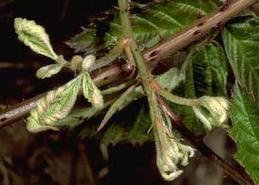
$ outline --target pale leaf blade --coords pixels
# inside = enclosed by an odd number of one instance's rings
[[[33,51],[37,53],[45,56],[50,58],[54,60],[57,60],[58,58],[57,54],[54,52],[52,47],[50,43],[49,37],[45,30],[42,26],[36,24],[34,21],[25,19],[26,18],[15,18],[14,22],[14,26],[15,30],[18,35],[19,40],[23,42],[26,46],[30,47]]]
[[[46,96],[40,99],[37,103],[36,107],[31,111],[30,115],[27,120],[27,129],[32,132],[37,132],[42,131],[48,129],[57,129],[58,125],[58,121],[64,118],[69,114],[73,107],[77,98],[77,95],[79,91],[81,83],[81,77],[77,77],[64,85],[55,90],[48,92]]]
[[[48,78],[51,77],[56,74],[60,72],[64,66],[63,64],[52,64],[44,66],[37,70],[36,74],[37,78],[42,79]]]
[[[91,104],[97,108],[101,109],[102,108],[104,104],[103,99],[103,97],[100,90],[96,87],[90,76],[87,72],[85,72],[82,74],[83,76],[82,84],[83,88],[83,92],[84,96]]]

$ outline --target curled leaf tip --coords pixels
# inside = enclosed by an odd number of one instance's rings
[[[82,73],[83,78],[82,81],[83,93],[85,98],[95,107],[99,109],[103,108],[104,104],[103,99],[103,97],[100,90],[98,89],[92,80],[89,74],[86,71]]]
[[[96,57],[93,55],[89,55],[85,57],[82,62],[82,69],[86,71],[88,71],[89,68],[94,64]]]
[[[193,157],[195,153],[196,150],[190,146],[185,145],[181,143],[165,125],[164,122],[162,126],[163,127],[157,127],[155,130],[156,149],[157,153],[157,166],[161,175],[165,180],[170,181],[174,180],[184,172],[180,168],[180,166],[184,166],[188,165],[189,161],[189,158]],[[167,133],[170,133],[170,138]]]
[[[199,101],[198,105],[194,106],[193,105],[193,110],[197,118],[203,123],[205,128],[210,131],[211,130],[215,127],[221,127],[226,128],[229,126],[228,125],[224,123],[227,121],[228,117],[228,111],[230,106],[228,100],[222,97],[214,97],[204,96],[200,98],[199,97]]]

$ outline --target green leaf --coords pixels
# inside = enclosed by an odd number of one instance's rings
[[[117,116],[110,120],[110,126],[102,132],[97,135],[96,132],[97,128],[99,125],[99,120],[91,120],[91,124],[88,124],[80,133],[80,137],[85,138],[94,138],[98,137],[100,140],[100,142],[106,145],[110,144],[115,145],[118,143],[130,143],[134,145],[140,145],[144,143],[153,139],[153,134],[147,132],[150,129],[151,123],[148,110],[144,105],[140,105],[144,102],[140,101],[141,102],[136,102],[127,107],[123,110]],[[131,112],[132,116],[128,117],[128,112]],[[127,119],[124,118],[127,116]]]
[[[237,145],[237,152],[235,157],[238,161],[245,169],[251,177],[254,180],[255,184],[259,184],[259,125],[259,110],[253,102],[249,99],[249,95],[246,93],[241,91],[239,87],[236,86],[235,88],[232,106],[231,108],[230,115],[232,121],[233,127],[229,131],[229,135],[233,138]]]
[[[227,54],[232,68],[234,72],[236,78],[240,86],[245,89],[248,94],[257,104],[259,107],[259,84],[259,67],[259,18],[255,18],[251,16],[244,16],[235,19],[228,23],[223,32],[224,43]]]
[[[228,71],[227,68],[227,59],[225,55],[222,47],[216,42],[212,42],[202,47],[197,50],[195,49],[189,58],[189,62],[192,63],[193,78],[194,88],[194,92],[188,92],[193,96],[198,97],[203,95],[222,96],[226,95],[226,88]]]
[[[103,101],[103,97],[100,90],[96,87],[90,76],[88,72],[85,72],[82,74],[83,76],[82,84],[83,88],[83,93],[85,98],[95,107],[100,109],[102,108],[104,104]]]
[[[217,96],[224,96],[226,93],[226,87],[228,71],[227,70],[227,60],[225,54],[224,56],[224,51],[220,45],[215,42],[213,42],[192,51],[187,58],[187,62],[185,92],[185,96],[189,98],[197,98],[204,95]],[[192,130],[196,133],[200,133],[204,132],[202,124],[198,123],[196,118],[191,108],[189,107],[183,107],[184,117],[184,121],[187,127]]]
[[[190,25],[196,20],[202,16],[206,15],[220,5],[222,3],[218,0],[197,0],[193,1],[187,0],[183,0],[173,1],[168,0],[158,3],[152,3],[142,8],[137,8],[136,13],[131,16],[131,19],[134,39],[138,42],[139,47],[143,49],[152,47],[161,40],[166,38],[177,32],[185,27]],[[91,53],[100,49],[107,48],[111,48],[118,43],[122,36],[121,28],[119,20],[116,14],[113,22],[109,23],[109,29],[105,32],[101,38],[96,38],[96,34],[100,32],[95,26],[91,26],[83,30],[83,32],[77,35],[66,43],[71,47],[77,51],[75,52],[82,52]]]
[[[30,47],[33,51],[37,53],[45,56],[50,58],[54,60],[58,60],[58,57],[54,51],[50,43],[49,37],[45,30],[42,26],[38,25],[33,21],[22,18],[15,18],[14,22],[14,26],[15,30],[18,35],[19,40],[23,42],[26,46]]]
[[[36,75],[38,78],[43,79],[48,78],[60,72],[61,70],[64,66],[63,64],[52,64],[44,66],[37,70]]]
[[[146,110],[143,104],[140,108],[136,107],[137,111],[132,112],[132,110],[129,110],[135,107],[129,107],[124,111],[120,117],[120,119],[116,119],[112,121],[111,125],[103,134],[102,139],[101,137],[101,142],[107,145],[109,144],[113,144],[114,145],[120,142],[130,143],[134,145],[140,145],[144,143],[153,139],[153,134],[149,133],[148,132],[149,129],[151,125],[151,121],[149,117],[149,113],[147,109]],[[126,121],[123,115],[123,113],[126,117],[128,115],[127,111],[131,111],[134,116],[133,116],[127,120]]]
[[[37,103],[36,107],[31,111],[30,115],[27,119],[27,129],[32,132],[38,132],[43,131],[49,129],[57,130],[59,125],[57,124],[59,120],[60,120],[66,117],[70,112],[74,105],[77,98],[77,95],[79,91],[81,83],[81,75],[62,86],[55,90],[48,92],[46,96],[40,99]]]

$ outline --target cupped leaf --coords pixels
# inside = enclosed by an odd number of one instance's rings
[[[259,184],[259,125],[259,110],[251,99],[250,99],[248,93],[243,92],[237,85],[234,90],[234,95],[230,113],[230,117],[232,121],[233,127],[229,131],[229,135],[233,138],[237,145],[237,152],[235,157],[238,161],[245,169],[249,174],[256,184]]]
[[[251,16],[242,16],[244,17],[239,17],[233,20],[227,24],[223,32],[224,43],[227,55],[228,55],[229,61],[234,72],[236,78],[238,82],[246,91],[251,98],[256,102],[259,108],[259,47],[259,19]]]
[[[63,64],[49,64],[51,65],[44,66],[37,70],[36,75],[38,78],[43,79],[51,77],[56,74],[60,72],[64,66]]]
[[[57,54],[54,52],[52,47],[50,43],[49,37],[45,30],[42,26],[36,24],[34,21],[25,19],[26,18],[15,18],[14,22],[14,26],[15,30],[18,35],[19,40],[23,42],[26,46],[30,47],[33,51],[37,53],[45,56],[50,58],[54,60],[57,60],[58,58]]]
[[[100,90],[96,87],[90,76],[88,72],[83,72],[82,77],[82,84],[84,97],[95,107],[100,109],[104,106],[103,97]]]
[[[183,0],[173,1],[168,0],[158,3],[151,3],[147,5],[142,8],[139,6],[135,12],[137,12],[131,16],[132,27],[134,40],[138,42],[139,47],[143,49],[148,48],[153,46],[161,40],[166,38],[170,36],[178,31],[191,24],[196,20],[202,16],[206,15],[217,7],[221,4],[220,0],[194,0],[196,1]],[[91,53],[100,49],[105,48],[111,48],[118,43],[122,36],[122,29],[117,14],[113,22],[109,23],[108,29],[104,33],[101,38],[95,38],[100,32],[95,25],[89,27],[83,30],[83,32],[77,35],[67,42],[67,44],[78,52],[82,52]]]
[[[36,107],[31,111],[30,115],[27,119],[27,129],[32,132],[38,132],[50,129],[57,130],[59,125],[57,124],[59,120],[60,120],[66,117],[70,112],[74,105],[77,98],[77,95],[79,91],[81,83],[81,75],[62,86],[55,90],[48,92],[46,96],[40,99],[37,103]]]

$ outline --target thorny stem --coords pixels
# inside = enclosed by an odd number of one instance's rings
[[[150,49],[144,53],[144,58],[149,61],[159,61],[167,57],[171,54],[177,52],[181,48],[183,48],[189,45],[194,41],[199,39],[204,36],[209,32],[214,32],[220,30],[226,22],[232,18],[232,17],[237,15],[244,10],[248,8],[255,3],[259,1],[257,0],[227,0],[224,5],[215,11],[208,15],[203,17],[197,21],[192,25],[188,27],[176,34],[172,36],[172,38],[165,41]]]
[[[200,151],[202,155],[212,160],[219,166],[224,170],[225,175],[227,175],[237,182],[243,185],[253,185],[253,184],[249,178],[249,177],[244,174],[240,173],[231,166],[223,159],[219,156],[206,145],[204,143],[202,139],[203,138],[197,138],[191,131],[186,128],[179,117],[175,114],[164,100],[160,97],[158,97],[159,102],[160,106],[164,111],[171,119],[174,126],[186,139]]]
[[[209,31],[217,29],[221,29],[220,27],[234,16],[238,14],[252,5],[259,0],[240,0],[238,1],[234,1],[228,4],[224,5],[217,10],[207,16],[200,19],[196,22],[194,24],[173,36],[172,38],[159,44],[152,48],[144,52],[144,57],[145,61],[157,61],[166,58],[168,54],[172,54],[185,47],[194,41],[199,39],[206,35]],[[35,106],[35,102],[41,97],[46,94],[44,93],[28,100],[23,102],[15,107],[0,114],[0,129],[27,115],[30,110]],[[95,76],[96,80],[100,82],[99,86],[123,79],[121,75],[126,68],[128,68],[128,64],[123,65],[119,65],[116,63],[111,67],[106,67],[99,73]],[[193,35],[197,32],[198,34]]]

